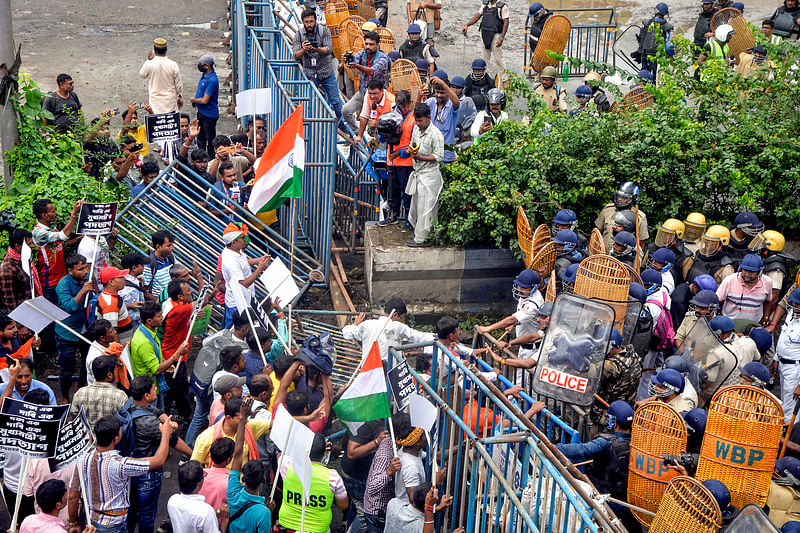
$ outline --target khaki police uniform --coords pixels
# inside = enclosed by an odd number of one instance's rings
[[[608,203],[603,208],[598,215],[595,221],[595,226],[601,230],[607,252],[612,249],[613,243],[612,239],[614,222],[613,219],[617,211],[616,206],[612,203]],[[638,211],[638,234],[638,241],[646,241],[649,237],[648,227],[646,214],[640,209]]]

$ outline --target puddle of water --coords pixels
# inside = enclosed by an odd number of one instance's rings
[[[179,28],[184,28],[207,29],[211,29],[211,24],[212,23],[209,22],[205,23],[194,23],[182,24],[174,25],[174,27]]]
[[[97,27],[91,27],[89,28],[85,28],[78,33],[82,36],[89,37],[101,36],[105,36],[109,35],[109,32],[101,28]]]

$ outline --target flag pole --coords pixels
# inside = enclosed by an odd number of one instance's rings
[[[272,501],[275,493],[278,479],[281,471],[283,467],[285,455],[285,451],[281,453],[279,461],[278,470],[276,473],[271,490],[269,500]],[[283,450],[286,450],[293,425],[295,421],[293,416],[290,421],[288,430],[287,430],[283,445]]]
[[[18,520],[21,501],[23,494],[23,488],[27,480],[28,468],[30,460],[28,456],[22,456],[22,462],[18,484],[18,488],[15,500],[11,524],[10,531],[15,532],[20,531],[16,524]]]
[[[362,359],[348,382],[345,387],[341,389],[342,391],[348,388],[360,371],[365,361],[366,357],[362,357]],[[375,341],[379,341],[378,340],[385,329],[391,321],[392,318],[395,313],[395,309],[392,309],[389,315],[388,314],[388,319],[376,337]]]
[[[97,234],[94,238],[95,240],[95,244],[93,252],[92,260],[90,266],[89,276],[87,281],[91,282],[93,278],[95,267],[97,252],[99,245],[99,237]],[[84,307],[87,307],[90,297],[90,296],[87,292],[84,302]],[[82,237],[86,238],[87,236]]]

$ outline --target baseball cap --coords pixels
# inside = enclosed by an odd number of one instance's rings
[[[413,23],[408,26],[407,33],[421,33],[421,29],[419,25],[415,23]]]
[[[236,387],[243,387],[246,382],[246,378],[235,376],[229,374],[225,374],[216,379],[214,387],[215,392],[222,394],[226,394]]]
[[[129,273],[129,269],[122,270],[112,266],[105,266],[101,271],[99,275],[99,281],[104,284],[108,283],[112,279],[119,277],[124,277]]]

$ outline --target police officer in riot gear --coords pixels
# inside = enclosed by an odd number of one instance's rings
[[[542,97],[546,106],[553,112],[568,112],[568,106],[566,100],[566,90],[555,82],[557,74],[555,67],[549,65],[543,68],[540,77],[542,81],[534,86],[534,92]]]
[[[630,266],[633,267],[637,251],[635,238],[632,233],[625,231],[621,231],[612,237],[612,245],[610,249],[609,255]]]
[[[693,408],[681,395],[685,387],[685,380],[681,373],[675,370],[667,368],[662,370],[657,374],[651,377],[648,386],[648,392],[650,397],[644,399],[636,404],[642,404],[648,401],[657,400],[668,404],[681,414],[690,410]]]
[[[718,225],[711,225],[703,234],[700,240],[700,246],[693,259],[693,263],[686,279],[692,279],[702,274],[712,275],[719,284],[728,275],[734,273],[733,261],[725,248],[730,240],[730,232],[726,227]]]
[[[693,455],[699,455],[707,421],[707,412],[701,408],[695,408],[683,414],[684,421],[686,422],[688,432],[687,445],[687,452]]]
[[[584,84],[592,89],[592,99],[597,109],[603,112],[609,112],[611,107],[611,102],[609,101],[605,92],[600,85],[602,78],[600,74],[595,71],[590,71],[583,77]]]
[[[774,25],[773,34],[784,38],[795,37],[800,33],[798,25],[798,17],[800,17],[800,6],[797,0],[784,0],[783,5],[776,9],[776,10],[770,18]]]
[[[560,276],[560,286],[557,286],[557,294],[563,293],[572,294],[574,291],[574,287],[579,266],[579,263],[575,263],[570,265],[564,270]]]
[[[578,238],[578,244],[577,248],[584,251],[587,247],[587,240],[586,236],[576,229],[577,223],[577,215],[573,210],[567,209],[560,209],[552,220],[551,232],[551,236],[555,237],[560,230],[564,230],[566,229],[575,232]]]
[[[722,517],[723,530],[735,518],[739,511],[737,507],[731,504],[731,497],[729,489],[720,481],[716,479],[708,479],[702,482],[703,486],[710,491],[717,502],[721,511]]]
[[[691,267],[693,253],[687,249],[683,240],[685,229],[685,224],[675,218],[671,218],[658,225],[654,242],[647,244],[643,263],[647,264],[650,258],[659,248],[667,248],[675,255],[675,261],[672,270],[672,274],[675,279],[676,286],[684,281],[684,272],[688,272]]]
[[[690,367],[689,361],[685,358],[678,355],[673,355],[665,359],[662,369],[670,368],[679,372],[683,375],[685,382],[684,391],[680,394],[687,402],[691,404],[694,409],[698,404],[698,397],[695,389],[689,379]]]
[[[585,252],[577,249],[578,243],[578,238],[576,232],[566,229],[558,232],[553,241],[556,245],[556,258],[554,266],[554,270],[556,274],[556,279],[561,279],[562,275],[571,264],[579,264],[586,256]]]
[[[476,109],[485,109],[487,104],[486,96],[489,90],[495,87],[495,77],[489,76],[486,72],[487,64],[484,59],[478,58],[472,62],[471,67],[472,71],[465,81],[464,95],[472,98]]]
[[[624,211],[633,211],[638,201],[639,193],[639,189],[638,184],[628,181],[621,184],[616,190],[613,202],[605,205],[598,215],[595,221],[595,225],[602,233],[606,251],[612,248],[612,243],[614,220],[614,216],[617,212]],[[643,211],[639,208],[638,213],[639,218],[638,223],[638,238],[642,250],[645,246],[645,242],[649,237],[647,218]]]
[[[588,443],[568,444],[556,444],[557,448],[573,463],[591,460],[591,466],[587,468],[587,475],[600,494],[610,494],[613,498],[623,501],[627,500],[628,469],[630,454],[630,440],[634,409],[622,400],[611,402],[608,407],[608,432],[602,433]],[[610,505],[627,530],[634,531],[640,527],[627,508],[612,502]]]
[[[700,290],[690,301],[689,309],[676,330],[675,337],[675,345],[676,349],[680,349],[689,333],[696,322],[700,317],[709,320],[714,317],[719,306],[719,300],[714,291],[710,290]]]
[[[730,240],[727,246],[727,250],[734,263],[735,269],[744,256],[750,253],[749,246],[755,236],[763,232],[764,226],[755,213],[745,211],[736,215],[733,225],[729,228],[730,232]]]
[[[646,263],[646,268],[655,270],[661,273],[662,279],[662,287],[671,295],[675,287],[676,282],[676,278],[674,274],[675,255],[672,251],[666,248],[661,248],[656,251]]]
[[[545,23],[553,13],[545,8],[540,2],[536,2],[530,5],[528,17],[529,27],[529,38],[530,56],[532,57],[542,32]]]
[[[706,217],[701,213],[697,212],[693,212],[688,214],[683,221],[684,225],[684,233],[683,240],[686,247],[692,254],[696,253],[699,248],[701,238],[706,229]]]

